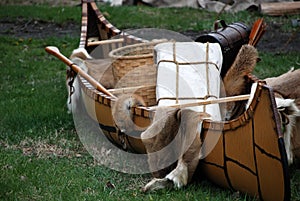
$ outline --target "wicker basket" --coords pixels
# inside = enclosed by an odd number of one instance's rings
[[[113,60],[112,64],[114,77],[117,84],[116,88],[125,87],[129,87],[143,85],[150,85],[156,83],[156,67],[154,66],[153,55],[153,50],[155,45],[164,41],[160,41],[156,42],[152,42],[142,43],[131,45],[125,46],[114,50],[109,53],[109,55]]]

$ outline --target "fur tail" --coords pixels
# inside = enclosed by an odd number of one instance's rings
[[[141,106],[146,106],[146,105],[142,97],[139,96],[134,94],[126,94],[121,96],[120,96],[113,106],[112,108],[112,112],[114,120],[121,132],[126,133],[133,131],[136,126],[133,120],[132,108],[134,107]]]
[[[243,45],[238,53],[236,58],[234,62],[231,67],[226,74],[224,78],[224,84],[227,96],[237,95],[239,94],[243,94],[245,89],[246,83],[245,76],[253,71],[256,65],[258,58],[258,54],[257,49],[250,45]]]

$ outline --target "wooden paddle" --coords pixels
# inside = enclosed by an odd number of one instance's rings
[[[52,55],[53,55],[62,61],[70,67],[78,74],[84,78],[94,87],[101,92],[113,98],[118,98],[115,96],[104,87],[92,77],[85,72],[79,67],[75,64],[68,58],[61,53],[57,47],[51,46],[49,46],[45,48],[46,52],[47,52]]]
[[[256,20],[253,25],[249,36],[249,40],[248,44],[253,46],[255,47],[261,38],[264,33],[265,33],[266,29],[266,23],[265,23],[263,18],[260,18]]]

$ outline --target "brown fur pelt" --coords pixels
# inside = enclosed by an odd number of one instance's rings
[[[296,104],[299,109],[300,107],[300,69],[295,70],[291,68],[291,70],[277,77],[273,77],[267,78],[263,81],[266,81],[267,85],[271,86],[276,94],[276,95],[286,99],[294,99]]]
[[[255,47],[248,45],[243,45],[239,51],[234,62],[224,77],[223,81],[226,94],[226,96],[232,96],[244,94],[251,92],[246,88],[249,88],[247,81],[246,76],[253,71],[256,65],[258,58],[258,53]],[[246,103],[244,102],[231,102],[226,104],[226,106],[222,105],[221,106],[226,108],[226,113],[225,117],[227,120],[232,119],[240,115],[244,110]]]
[[[201,113],[188,109],[177,109],[165,107],[161,107],[157,109],[152,125],[147,130],[142,133],[141,138],[148,154],[148,162],[150,170],[155,178],[148,183],[143,189],[144,192],[172,186],[178,187],[179,188],[186,185],[191,181],[199,162],[201,143],[200,136],[202,125],[202,121],[211,117],[206,113]]]
[[[150,171],[152,172],[153,176],[158,178],[162,178],[167,175],[170,170],[175,168],[174,164],[177,160],[174,161],[174,155],[179,155],[176,153],[177,149],[171,149],[170,150],[171,146],[163,150],[164,147],[172,142],[174,138],[177,134],[179,129],[180,119],[179,115],[181,110],[167,107],[162,107],[157,109],[153,122],[147,130],[142,133],[141,136],[142,141],[145,146],[147,153],[151,153],[148,158],[148,162]],[[161,155],[151,154],[160,151]],[[165,156],[161,159],[160,156]]]
[[[266,78],[264,81],[272,88],[274,92],[276,97],[276,101],[278,110],[281,115],[281,120],[284,132],[284,136],[285,146],[287,153],[288,160],[289,164],[292,164],[295,158],[300,160],[300,86],[300,69],[296,70],[292,69],[287,72],[279,76],[275,77]]]

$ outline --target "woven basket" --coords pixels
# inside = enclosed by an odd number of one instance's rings
[[[129,87],[143,85],[156,84],[156,67],[154,66],[153,55],[153,50],[155,45],[164,41],[159,41],[157,42],[152,42],[142,43],[131,45],[126,46],[113,50],[109,54],[113,61],[112,63],[113,73],[115,80],[118,86],[116,87]]]

